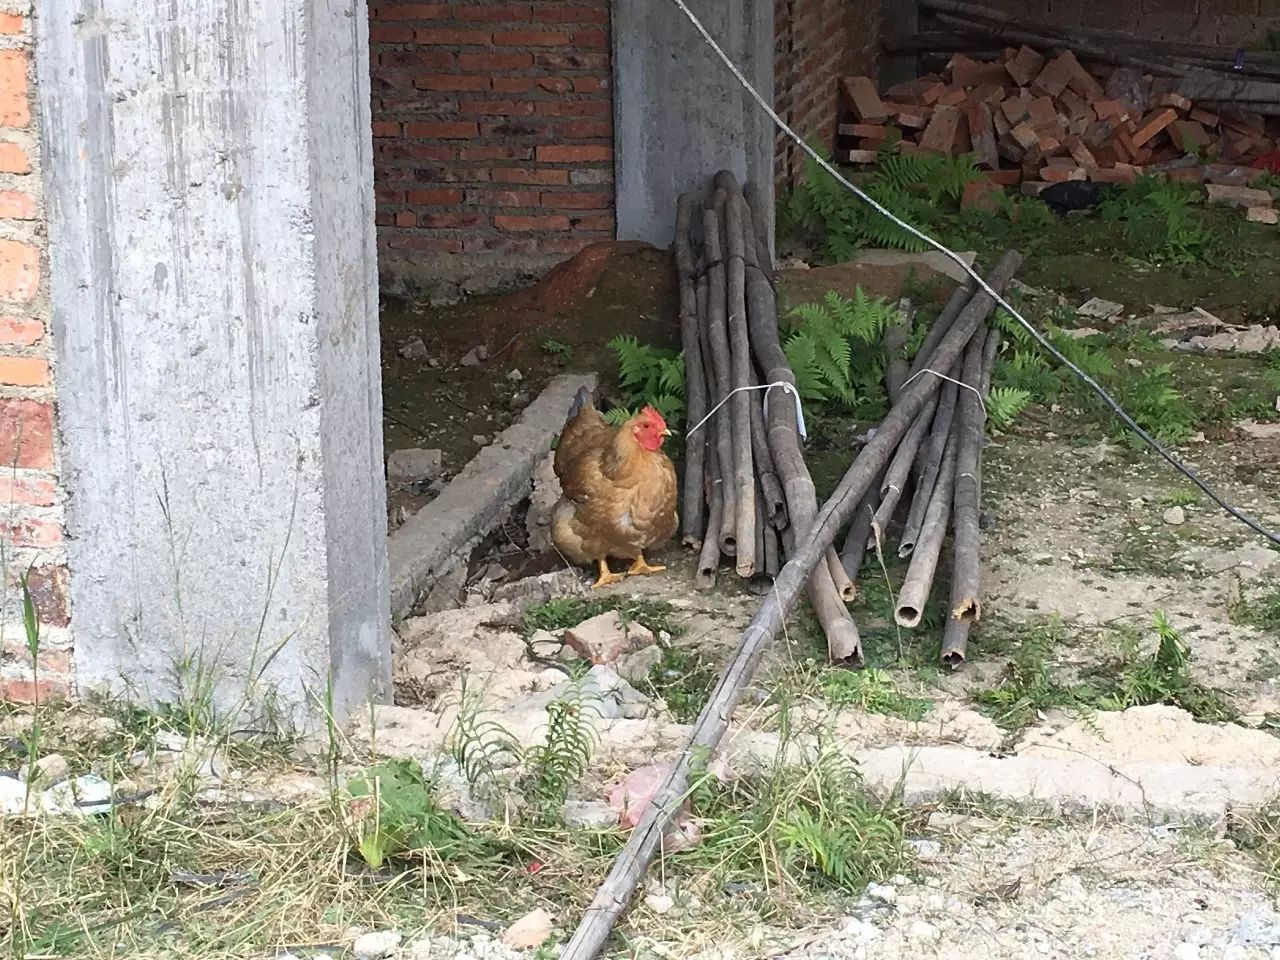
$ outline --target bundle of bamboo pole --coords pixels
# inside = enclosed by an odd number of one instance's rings
[[[687,193],[679,199],[674,250],[680,285],[681,323],[690,432],[683,488],[683,542],[700,553],[695,582],[701,590],[713,587],[726,557],[739,577],[772,579],[808,536],[818,507],[815,487],[803,456],[803,413],[796,382],[779,337],[775,280],[758,192],[723,171],[715,175],[708,196]],[[807,582],[807,595],[827,639],[831,662],[859,663],[862,651],[857,627],[847,608],[868,546],[881,542],[900,512],[906,512],[902,552],[913,559],[897,614],[902,624],[916,626],[933,583],[944,537],[955,519],[958,571],[964,574],[964,622],[977,617],[977,460],[981,445],[983,414],[981,385],[988,333],[980,317],[963,354],[939,363],[938,349],[958,320],[977,303],[972,288],[957,289],[909,364],[902,356],[915,313],[908,301],[899,304],[900,321],[885,334],[893,359],[885,374],[890,401],[899,403],[907,386],[922,378],[938,379],[927,400],[877,470],[876,480],[859,504],[840,554],[829,543]],[[1013,275],[1002,261],[993,279],[1003,287]]]

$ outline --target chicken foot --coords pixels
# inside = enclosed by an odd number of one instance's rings
[[[651,574],[665,571],[666,567],[663,565],[649,565],[645,560],[642,553],[636,557],[631,566],[626,572],[625,576]]]
[[[626,574],[620,574],[610,571],[607,561],[604,559],[597,559],[599,571],[598,579],[592,584],[592,589],[599,589],[599,588],[622,582],[625,578]]]

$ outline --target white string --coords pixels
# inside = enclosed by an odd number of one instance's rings
[[[776,387],[794,396],[798,433],[802,439],[807,439],[807,434],[800,395],[794,385],[785,381],[777,381],[769,384],[747,385],[734,388],[723,398],[696,424],[687,431],[686,437],[690,436],[709,421],[716,412],[727,403],[732,396],[739,392],[757,390],[765,390],[763,401],[763,413],[767,420],[768,413],[768,402],[769,392]]]
[[[984,423],[987,418],[987,412],[981,391],[971,385],[947,375],[926,367],[909,377],[903,384],[902,390],[921,374],[929,373],[974,393],[982,409]]]
[[[1189,467],[1176,457],[1137,423],[1104,388],[1059,350],[960,256],[943,244],[897,216],[845,177],[787,124],[773,109],[711,35],[684,0],[672,0],[730,72],[739,84],[779,129],[821,168],[837,182],[883,216],[954,262],[989,296],[1026,330],[1041,347],[1092,389],[1117,416],[1150,447],[1230,515],[1276,544],[1280,544],[1280,534],[1266,527],[1226,501]]]

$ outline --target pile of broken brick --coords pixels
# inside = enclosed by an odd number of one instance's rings
[[[1175,90],[1176,81],[1102,64],[1083,65],[1070,50],[1052,58],[1030,47],[1008,48],[993,61],[979,61],[963,54],[953,55],[941,73],[930,73],[880,91],[868,77],[842,77],[837,160],[856,165],[876,162],[882,150],[970,155],[986,177],[970,185],[964,205],[981,206],[991,191],[1019,187],[1025,195],[1036,195],[1050,184],[1085,180],[1113,184],[1131,183],[1143,172],[1207,186],[1209,200],[1238,205],[1253,222],[1277,223],[1270,192],[1249,186],[1264,174],[1278,146],[1266,118],[1243,110],[1219,112],[1201,108]]]

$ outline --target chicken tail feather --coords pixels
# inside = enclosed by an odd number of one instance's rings
[[[592,392],[588,387],[582,386],[577,392],[570,406],[567,420],[572,421],[586,406],[594,406],[594,402]]]

